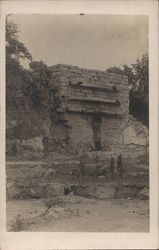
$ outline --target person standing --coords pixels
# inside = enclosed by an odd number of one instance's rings
[[[47,124],[44,124],[43,129],[43,136],[42,140],[43,146],[43,150],[45,157],[48,153],[48,149],[49,135],[49,127],[45,125]]]
[[[122,158],[121,154],[118,156],[117,163],[118,175],[121,176],[123,176],[123,171]]]
[[[110,172],[111,178],[114,174],[114,159],[112,155],[111,156],[111,161],[110,168]]]

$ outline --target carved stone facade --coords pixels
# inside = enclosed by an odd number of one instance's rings
[[[92,149],[110,151],[120,147],[124,141],[123,133],[125,128],[126,121],[128,117],[129,103],[129,96],[128,81],[126,76],[122,76],[120,75],[107,73],[103,71],[85,69],[74,66],[60,64],[51,67],[52,69],[51,96],[51,118],[54,125],[52,129],[52,135],[56,132],[57,127],[61,127],[61,131],[63,131],[63,136],[69,145],[76,145],[84,150],[88,150]]]

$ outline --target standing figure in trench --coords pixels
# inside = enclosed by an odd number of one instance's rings
[[[48,148],[49,134],[49,127],[44,124],[43,129],[43,136],[42,140],[43,146],[43,150],[45,157],[48,153]]]
[[[114,174],[114,159],[112,155],[111,156],[111,161],[110,168],[110,172],[111,178]]]
[[[118,156],[117,163],[118,175],[121,176],[123,176],[123,171],[122,158],[121,154]]]
[[[43,144],[43,149],[44,155],[47,155],[48,151],[48,137],[45,136],[47,135],[44,135],[42,140]]]

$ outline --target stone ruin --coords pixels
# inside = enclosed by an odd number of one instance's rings
[[[51,137],[53,140],[57,139],[65,142],[68,146],[73,145],[78,150],[88,151],[92,150],[103,151],[117,151],[124,142],[123,134],[124,132],[126,122],[128,118],[129,106],[129,96],[128,81],[127,77],[102,71],[85,69],[74,66],[59,64],[51,67],[52,71],[51,92],[51,101],[50,106],[51,112],[52,128]]]
[[[81,175],[77,176],[78,170],[84,172],[84,176],[93,176],[98,184],[94,187],[94,183],[83,186],[77,185],[76,190],[80,196],[82,191],[94,197],[107,198],[112,198],[135,197],[140,190],[148,185],[148,180],[149,176],[148,169],[148,165],[141,165],[136,150],[136,143],[144,145],[144,141],[134,141],[135,130],[129,120],[129,97],[128,80],[126,76],[111,74],[103,71],[83,69],[78,67],[60,64],[52,67],[52,80],[50,83],[50,110],[51,124],[45,124],[46,133],[49,139],[49,151],[54,153],[58,144],[69,149],[73,145],[76,150],[77,155],[72,154],[68,156],[63,154],[48,155],[47,161],[29,164],[25,162],[20,165],[10,163],[6,164],[7,178],[7,198],[46,198],[50,196],[57,196],[64,195],[66,189],[69,190],[74,183],[81,182]],[[113,155],[115,165],[120,151],[122,151],[124,170],[127,182],[115,183],[107,183],[109,179],[112,180],[110,175],[111,157]],[[23,142],[27,145],[31,145],[43,151],[42,138],[38,137]],[[56,177],[62,175],[62,181],[56,184]],[[142,133],[138,128],[138,140]],[[130,148],[133,144],[133,151],[131,152]],[[139,124],[135,127],[141,127]],[[96,194],[93,188],[96,188]],[[63,179],[65,175],[65,182]]]

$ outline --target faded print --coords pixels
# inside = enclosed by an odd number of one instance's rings
[[[49,15],[13,14],[6,17],[6,165],[7,181],[6,185],[7,199],[7,230],[13,232],[18,231],[41,232],[149,232],[149,226],[149,79],[148,22],[148,16],[123,15]]]

